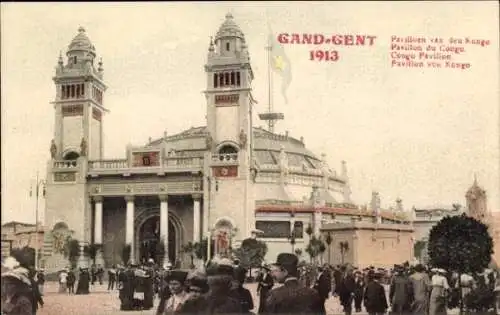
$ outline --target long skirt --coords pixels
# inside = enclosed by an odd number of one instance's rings
[[[428,310],[429,305],[429,301],[427,300],[415,300],[412,305],[412,314],[417,315],[426,315]]]
[[[44,294],[44,285],[42,284],[38,284],[38,288],[39,292],[43,297]]]
[[[67,287],[67,283],[59,283],[59,293],[66,293]]]
[[[443,287],[433,286],[432,289],[430,299],[429,311],[429,315],[445,315],[447,314],[446,303],[445,291]]]

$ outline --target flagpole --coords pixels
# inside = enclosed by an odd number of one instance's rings
[[[271,52],[272,50],[272,46],[270,42],[266,47],[268,60],[268,113],[272,113],[273,111],[273,85],[272,62],[272,56]],[[268,121],[268,130],[273,133],[274,131],[274,120],[270,119]]]
[[[39,195],[39,173],[37,170],[36,183],[36,199],[35,218],[36,216],[35,223],[35,270],[38,270],[38,247],[39,243],[38,220],[38,211],[39,205],[38,201]]]

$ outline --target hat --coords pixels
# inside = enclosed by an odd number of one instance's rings
[[[177,281],[181,283],[181,284],[185,282],[186,278],[187,278],[188,272],[183,271],[179,270],[171,270],[173,271],[169,271],[166,276],[166,280],[167,282],[172,281]]]
[[[214,264],[209,265],[207,268],[206,272],[207,276],[214,276],[227,275],[234,276],[234,270],[233,266],[230,265],[213,263]]]
[[[195,277],[190,279],[189,280],[189,286],[197,287],[202,289],[202,292],[207,292],[209,288],[208,283],[206,278],[202,277]]]
[[[297,268],[298,264],[298,259],[296,255],[295,254],[287,253],[280,253],[278,256],[275,264],[284,268]]]

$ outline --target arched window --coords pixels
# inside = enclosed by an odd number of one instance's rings
[[[73,151],[71,151],[69,152],[64,155],[64,160],[74,160],[78,159],[79,155],[79,154]]]
[[[69,229],[68,225],[64,222],[59,222],[54,225],[53,230],[65,230]]]
[[[236,154],[238,151],[234,146],[230,145],[223,145],[219,150],[219,154]]]
[[[213,80],[214,88],[217,88],[218,86],[218,76],[216,72],[213,77]]]
[[[226,51],[230,51],[230,44],[228,41],[226,44]]]

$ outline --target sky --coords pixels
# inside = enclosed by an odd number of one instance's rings
[[[292,76],[286,104],[280,93],[280,77],[273,77],[273,97],[275,110],[285,114],[285,120],[278,123],[276,132],[304,139],[306,146],[318,155],[325,153],[330,166],[340,172],[341,160],[347,161],[353,200],[360,205],[369,203],[372,191],[379,191],[383,208],[393,206],[399,196],[405,208],[439,205],[449,207],[454,203],[465,205],[464,195],[476,176],[480,185],[488,192],[488,207],[494,211],[500,210],[499,63],[498,4],[494,2],[449,2],[390,2],[280,3],[276,2],[172,3],[2,3],[1,7],[2,221],[35,222],[35,199],[29,197],[30,185],[34,184],[38,172],[41,179],[45,178],[51,140],[54,133],[54,110],[50,103],[55,98],[55,87],[52,80],[60,51],[64,54],[79,27],[83,26],[104,63],[104,78],[109,87],[105,96],[105,105],[111,112],[104,117],[105,158],[124,158],[127,144],[145,144],[149,137],[158,138],[166,131],[173,134],[192,127],[205,125],[206,100],[202,93],[207,81],[204,69],[210,40],[230,11],[245,34],[255,78],[252,84],[257,113],[266,111],[268,94],[266,43],[268,36],[268,22],[275,33],[359,34],[376,36],[373,46],[284,45],[290,63]],[[444,39],[469,37],[491,41],[488,47],[469,45],[457,61],[471,63],[470,70],[391,67],[391,36],[440,37]],[[312,49],[338,50],[339,61],[310,61],[309,56]],[[265,125],[256,119],[255,126]],[[43,199],[39,204],[43,216]]]

